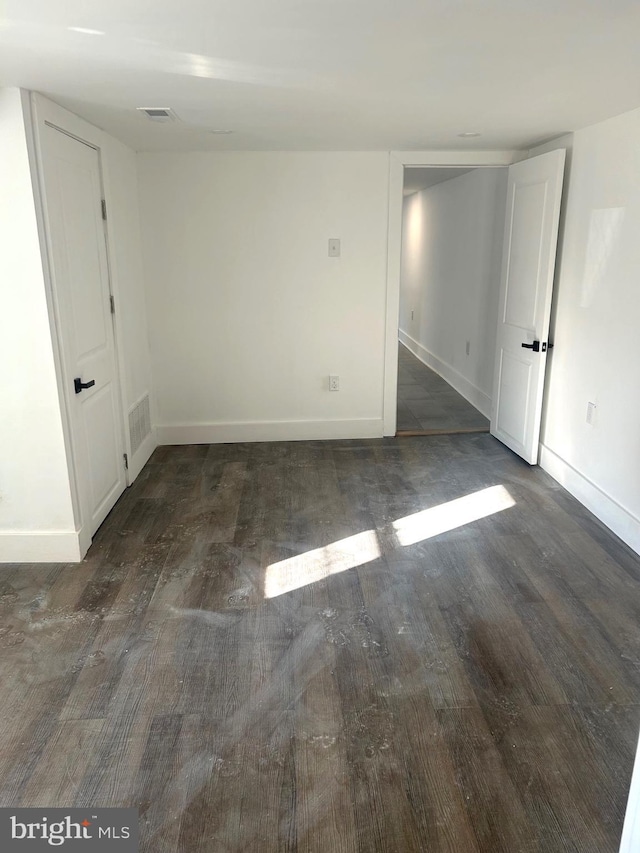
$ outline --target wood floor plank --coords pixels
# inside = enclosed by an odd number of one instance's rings
[[[540,841],[537,827],[528,819],[521,797],[522,793],[511,779],[481,711],[477,709],[464,708],[460,709],[443,709],[438,712],[438,719],[454,765],[458,784],[471,822],[479,850],[500,853],[509,853],[513,850],[547,852]]]
[[[297,689],[301,692],[294,711],[296,779],[295,807],[297,818],[297,849],[302,853],[313,853],[316,849],[334,850],[338,853],[348,853],[358,848],[354,813],[350,793],[350,772],[344,735],[344,720],[337,680],[335,676],[336,658],[342,651],[331,642],[331,633],[327,630],[333,613],[330,607],[308,618],[322,619],[325,632],[322,654],[326,662],[311,678],[298,681]]]
[[[84,775],[87,770],[93,754],[94,745],[105,724],[103,719],[62,721],[55,727],[40,756],[33,773],[25,785],[20,795],[20,807],[49,807],[54,803],[62,803],[70,807],[81,806],[78,797]]]
[[[152,718],[144,750],[133,789],[136,800],[135,805],[139,813],[142,845],[161,853],[173,853],[177,850],[182,814],[186,801],[187,789],[173,784],[183,767],[186,759],[183,748],[183,716],[176,714],[160,714]]]

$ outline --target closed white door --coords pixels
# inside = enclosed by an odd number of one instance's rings
[[[70,421],[72,450],[82,529],[85,535],[93,536],[126,486],[121,414],[104,224],[102,212],[102,186],[99,152],[94,148],[46,124],[42,130],[41,149],[45,203],[56,312],[63,361],[62,370]]]
[[[517,163],[509,168],[504,250],[502,269],[492,407],[491,433],[531,464],[537,464],[554,272],[565,157],[565,151],[560,149]]]

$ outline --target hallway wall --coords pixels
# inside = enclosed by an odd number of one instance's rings
[[[490,416],[497,313],[507,180],[507,169],[480,168],[431,187],[407,197],[404,202],[400,309],[400,339],[422,360],[441,375],[484,414]]]

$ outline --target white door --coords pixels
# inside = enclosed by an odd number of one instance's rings
[[[41,146],[44,192],[57,322],[61,344],[62,371],[70,422],[72,450],[82,530],[85,536],[93,535],[125,488],[122,426],[104,223],[102,216],[101,174],[99,152],[94,148],[46,124],[42,129]]]
[[[555,260],[565,158],[564,148],[517,163],[509,168],[504,250],[500,294],[491,424],[491,433],[532,465],[537,463]]]

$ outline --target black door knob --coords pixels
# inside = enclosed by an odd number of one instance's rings
[[[91,380],[85,383],[82,382],[81,378],[74,378],[74,386],[76,394],[80,393],[83,389],[89,388],[95,385],[95,380]]]

